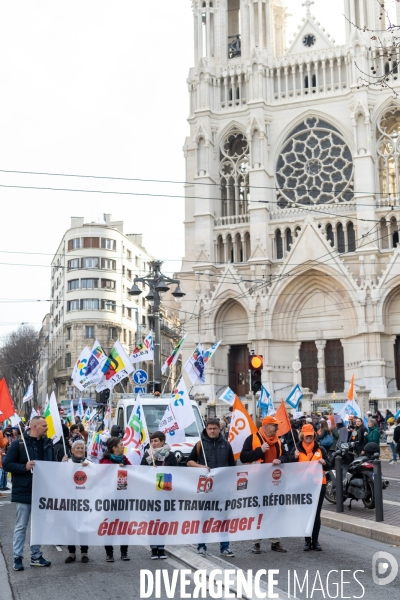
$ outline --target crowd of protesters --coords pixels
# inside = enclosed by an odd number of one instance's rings
[[[258,463],[270,463],[274,465],[293,462],[318,461],[322,466],[322,485],[312,535],[304,540],[304,551],[321,550],[318,538],[321,525],[321,512],[326,486],[325,472],[331,468],[332,454],[342,443],[353,442],[355,454],[363,455],[366,444],[373,442],[379,447],[383,433],[392,452],[391,465],[397,464],[400,453],[400,418],[396,419],[388,409],[384,417],[379,411],[367,414],[367,427],[361,418],[349,417],[346,424],[339,415],[334,415],[334,424],[330,413],[313,413],[309,416],[302,414],[298,419],[291,419],[292,430],[280,438],[277,433],[280,422],[274,416],[267,416],[258,422],[258,431],[245,440],[240,457],[241,464]],[[8,490],[7,473],[12,474],[11,501],[16,503],[16,520],[13,542],[14,570],[23,571],[23,550],[31,511],[32,489],[32,474],[36,461],[73,462],[87,468],[91,461],[87,456],[88,433],[79,418],[69,428],[63,423],[63,438],[54,444],[46,435],[48,422],[42,417],[35,415],[25,429],[23,422],[17,427],[9,426],[0,431],[0,491]],[[235,466],[236,462],[228,438],[231,417],[227,416],[220,419],[207,417],[200,441],[192,448],[186,467],[208,469]],[[140,465],[149,467],[168,466],[177,466],[177,460],[169,445],[165,443],[165,435],[159,431],[150,434],[150,444],[143,457]],[[121,438],[112,436],[106,441],[106,449],[99,463],[125,466],[131,464],[124,454],[124,448]],[[49,567],[52,563],[44,558],[40,545],[30,545],[30,566]],[[164,545],[151,545],[151,559],[166,559]],[[230,558],[234,556],[227,541],[220,543],[220,555]],[[65,564],[73,563],[76,559],[76,545],[69,545]],[[273,537],[270,541],[272,551],[285,553],[281,540]],[[106,562],[114,562],[114,547],[109,545],[105,547]],[[89,561],[88,546],[80,546],[81,560],[84,564]],[[120,558],[125,561],[129,560],[128,546],[120,545]],[[253,542],[252,553],[260,554],[262,540],[256,538]],[[198,543],[198,554],[205,554],[207,550],[205,543]]]

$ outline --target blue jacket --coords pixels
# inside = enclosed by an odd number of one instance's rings
[[[7,453],[3,462],[3,468],[12,474],[12,488],[11,501],[26,504],[31,504],[32,492],[32,472],[26,470],[26,465],[28,459],[24,445],[22,440],[15,440],[11,445]],[[52,440],[44,436],[43,441],[43,457],[44,461],[56,461]],[[37,440],[24,433],[24,437],[28,452],[31,460],[38,460],[37,446],[36,445]]]

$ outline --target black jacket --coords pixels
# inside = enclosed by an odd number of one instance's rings
[[[198,442],[193,448],[188,458],[188,462],[193,461],[204,466],[207,462],[207,465],[210,469],[221,467],[235,466],[236,464],[231,446],[229,442],[222,437],[221,433],[217,438],[213,439],[208,436],[205,428],[200,436],[206,457],[206,461],[205,463],[203,449],[201,447],[199,455],[197,451]]]
[[[355,438],[357,453],[361,454],[362,449],[363,450],[366,443],[364,433],[367,431],[364,425],[362,425],[357,429],[356,430],[356,440]]]
[[[244,443],[240,456],[240,461],[243,463],[252,463],[257,461],[261,459],[264,463],[264,453],[260,446],[254,450],[252,449],[253,433],[247,437]],[[283,463],[289,462],[289,454],[284,448],[283,443],[281,446],[281,454],[279,444],[278,442],[275,444],[277,452],[277,458]],[[265,442],[264,441],[259,433],[258,434],[260,438],[261,444]]]
[[[31,504],[32,488],[32,472],[26,470],[26,464],[29,460],[22,440],[15,440],[11,445],[4,460],[4,469],[12,474],[12,486],[11,501],[26,504]],[[24,437],[30,460],[39,460],[39,457],[38,440],[24,433]],[[43,439],[43,460],[51,462],[56,460],[52,440],[45,436]]]
[[[165,459],[165,461],[155,460],[155,466],[178,466],[178,463],[175,455],[174,452],[170,451],[168,455]],[[153,461],[149,464],[146,459],[149,455],[149,454],[148,450],[146,450],[140,464],[143,466],[153,466]]]

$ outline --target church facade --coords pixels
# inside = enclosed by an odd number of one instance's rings
[[[206,369],[206,384],[193,390],[216,399],[227,384],[241,396],[249,392],[248,355],[253,352],[264,356],[263,383],[277,402],[288,395],[293,384],[293,361],[301,361],[301,384],[319,397],[345,394],[354,373],[356,386],[365,386],[376,399],[395,395],[400,388],[400,249],[399,245],[400,127],[400,102],[392,90],[400,92],[400,58],[392,48],[390,34],[382,31],[382,48],[371,46],[371,34],[361,29],[383,30],[386,25],[375,0],[348,0],[344,1],[346,40],[340,47],[312,14],[312,0],[304,1],[304,17],[292,41],[285,40],[286,9],[283,0],[193,0],[195,63],[188,76],[190,104],[189,133],[183,148],[186,162],[185,211],[185,252],[179,277],[187,295],[179,308],[182,327],[190,333],[184,351],[184,361],[200,339],[205,348],[222,338],[221,346]],[[361,85],[374,72],[385,75],[389,88]]]

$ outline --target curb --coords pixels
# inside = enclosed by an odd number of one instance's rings
[[[0,545],[0,579],[1,583],[0,588],[0,600],[13,600],[14,596],[13,597],[12,589],[10,585],[9,576],[7,569],[6,563],[4,557],[1,544]]]
[[[379,523],[341,513],[333,513],[322,509],[321,514],[321,519],[322,525],[339,530],[375,540],[384,543],[391,545],[400,545],[400,527],[393,526],[383,523]]]
[[[199,554],[189,546],[173,546],[166,549],[166,554],[173,558],[180,563],[195,571],[201,569],[206,571],[207,579],[209,576],[211,571],[217,568],[225,569],[231,567],[232,569],[239,570],[235,565],[231,564],[224,560],[218,558],[211,555],[207,558]],[[237,592],[236,583],[236,577],[233,575],[233,585],[226,589],[222,586],[226,593],[233,592],[236,596]],[[284,591],[275,588],[274,592],[279,594],[276,597],[280,600],[286,600],[289,596]],[[260,583],[260,587],[266,594],[266,598],[269,598],[267,585],[261,581]],[[242,598],[245,600],[256,600],[255,596],[251,597],[243,594]],[[216,558],[218,562],[212,562],[212,558]],[[293,596],[289,597],[295,600],[297,599]]]

